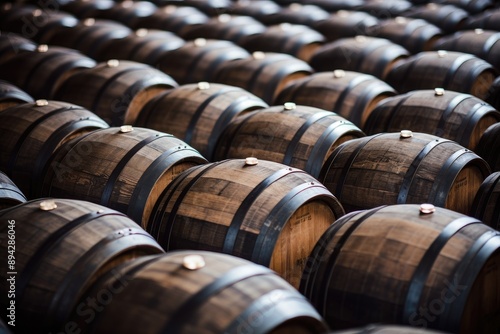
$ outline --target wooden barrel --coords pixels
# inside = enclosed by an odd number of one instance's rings
[[[97,8],[92,12],[92,17],[102,19],[118,21],[130,27],[136,26],[138,21],[146,20],[159,8],[151,2],[145,1],[138,1],[124,0],[126,1],[118,2],[111,6],[102,6],[105,8]]]
[[[376,17],[383,18],[395,17],[403,15],[414,5],[410,2],[405,0],[370,0],[366,1],[355,8],[358,11],[363,11],[368,13]]]
[[[24,91],[9,82],[0,79],[0,112],[12,106],[24,103],[32,102],[34,101],[32,97]]]
[[[448,4],[456,6],[465,10],[469,13],[473,14],[482,12],[490,9],[494,7],[494,2],[498,0],[471,0],[467,1],[461,0],[437,0],[438,3]]]
[[[268,25],[274,25],[282,23],[288,23],[301,25],[312,26],[317,22],[323,20],[328,19],[330,15],[327,11],[318,6],[304,3],[294,2],[286,6],[281,7],[278,11],[267,12],[265,16],[262,17],[261,21]]]
[[[473,54],[480,58],[485,60],[500,70],[500,32],[496,31],[485,31],[481,29],[474,29],[476,30],[460,31],[452,35],[442,37],[434,46],[434,50],[444,50],[455,51]]]
[[[196,8],[207,15],[213,17],[218,15],[222,13],[227,13],[230,9],[232,5],[232,0],[205,0],[201,1],[197,0],[184,0],[180,1],[176,0],[159,0],[160,4],[176,5],[183,6],[195,7]]]
[[[268,27],[264,32],[244,37],[238,44],[251,52],[260,51],[267,52],[286,53],[302,60],[308,62],[314,52],[323,44],[325,40],[324,36],[308,26],[303,25],[291,24],[287,22]]]
[[[422,19],[440,28],[446,33],[453,33],[463,28],[466,21],[469,15],[465,10],[452,5],[437,4],[437,3],[432,2],[424,5],[415,6],[404,14],[407,17]]]
[[[473,16],[469,16],[465,23],[464,28],[472,29],[479,28],[487,30],[491,30],[500,31],[500,8],[488,10]]]
[[[312,27],[324,35],[328,41],[333,41],[341,38],[352,37],[359,35],[366,35],[372,29],[378,26],[379,20],[375,17],[365,12],[341,10],[331,14],[329,18],[318,22],[313,25]]]
[[[309,76],[314,71],[307,63],[292,56],[280,53],[263,52],[257,51],[245,59],[240,59],[224,63],[217,69],[214,81],[225,84],[240,87],[258,96],[268,103],[272,103],[285,86],[291,82]]]
[[[335,149],[326,163],[318,179],[339,199],[347,212],[363,209],[370,209],[381,205],[394,204],[408,204],[429,203],[467,214],[477,191],[484,180],[491,172],[487,163],[476,154],[452,141],[428,134],[404,131],[400,133],[383,133],[345,142]]]
[[[486,96],[485,101],[489,103],[498,110],[500,110],[500,77],[497,77],[490,87]]]
[[[59,1],[60,9],[66,12],[72,13],[72,14],[81,19],[89,18],[90,17],[94,17],[95,13],[108,9],[112,7],[116,4],[113,0],[86,0],[84,1]]]
[[[488,176],[484,181],[478,191],[475,198],[469,215],[477,218],[489,226],[497,230],[500,230],[500,171],[497,171]]]
[[[36,50],[22,52],[0,65],[0,69],[3,78],[22,88],[36,99],[46,99],[53,98],[55,93],[65,79],[83,69],[93,68],[96,64],[94,60],[84,55],[77,51],[63,47],[50,47],[44,44],[39,44]]]
[[[329,332],[329,334],[445,334],[445,332],[440,331],[430,330],[426,328],[418,328],[410,326],[394,325],[369,325],[367,326],[335,331]]]
[[[103,45],[96,58],[101,61],[105,61],[111,59],[121,59],[134,61],[155,66],[158,64],[164,52],[174,50],[184,45],[185,41],[181,38],[173,33],[161,30],[150,30],[143,28],[136,30],[136,31],[125,38],[109,40]]]
[[[276,106],[258,110],[236,118],[228,125],[222,133],[216,147],[215,161],[230,158],[244,158],[250,156],[281,163],[304,170],[314,177],[318,177],[323,164],[335,148],[343,142],[356,138],[363,137],[364,133],[352,123],[332,112],[312,107],[297,105],[289,102],[282,106]]]
[[[158,68],[172,77],[181,84],[194,83],[202,81],[214,81],[217,70],[221,65],[235,60],[247,58],[249,54],[246,50],[229,41],[215,40],[208,40],[201,38],[189,41],[179,48],[165,53],[160,57]]]
[[[307,0],[307,3],[310,4],[316,5],[324,9],[329,12],[344,10],[355,10],[359,6],[366,2],[363,0]]]
[[[13,285],[8,286],[7,278],[15,277],[15,298],[16,332],[29,333],[46,333],[57,330],[59,326],[65,326],[72,309],[78,305],[79,299],[93,282],[108,271],[114,272],[113,267],[141,256],[163,253],[162,249],[153,238],[123,214],[99,205],[81,201],[62,199],[38,199],[0,212],[0,234],[5,242],[1,242],[0,249],[4,255],[11,248],[6,241],[12,234],[15,238],[15,265],[0,274],[2,281],[0,285],[2,295],[6,296]],[[4,310],[9,302],[8,298],[2,298],[1,305]]]
[[[381,21],[378,26],[371,30],[370,30],[368,34],[374,37],[383,38],[387,39],[404,47],[413,54],[423,51],[428,51],[433,50],[434,45],[443,34],[442,30],[435,26],[421,19],[416,19],[401,17],[397,17],[395,18]]]
[[[43,183],[40,195],[45,196],[80,199],[100,204],[127,214],[132,219],[145,228],[154,205],[165,187],[181,172],[189,168],[207,162],[198,152],[181,140],[171,135],[149,129],[124,127],[97,130],[68,142],[54,153],[47,164],[41,179]]]
[[[234,2],[230,9],[228,13],[235,15],[250,16],[267,25],[275,23],[267,20],[275,15],[280,15],[285,9],[277,4],[275,1],[269,0],[261,0],[257,2],[249,0],[239,0]]]
[[[365,125],[364,129],[369,135],[384,132],[395,132],[405,129],[432,134],[443,138],[450,139],[465,147],[475,151],[479,141],[488,127],[500,121],[500,112],[480,99],[468,94],[438,89],[434,90],[418,90],[386,99],[380,102],[372,112]]]
[[[0,113],[0,170],[4,171],[29,198],[36,198],[38,188],[41,181],[42,172],[50,157],[57,148],[72,138],[80,136],[97,129],[107,128],[109,126],[104,121],[91,112],[79,106],[64,102],[42,100],[38,100],[34,103],[21,104],[5,110]]]
[[[331,71],[337,68],[341,68],[345,70],[360,72],[372,75],[383,80],[392,67],[396,62],[409,56],[409,52],[405,48],[386,39],[359,35],[353,38],[344,38],[327,44],[316,50],[308,63],[317,71]]]
[[[500,171],[500,123],[497,123],[490,126],[483,134],[476,148],[475,152],[489,163],[490,166],[493,171]]]
[[[13,33],[2,33],[0,36],[0,65],[7,60],[12,57],[16,55],[20,52],[27,51],[34,51],[38,45],[36,43],[17,34]]]
[[[86,300],[103,301],[103,312],[95,312],[95,317],[89,322],[86,315],[75,312],[72,320],[76,328],[82,329],[86,333],[113,333],[117,332],[125,334],[140,333],[148,334],[165,333],[260,333],[279,334],[292,333],[297,334],[326,333],[327,326],[311,305],[302,295],[269,269],[228,255],[199,251],[177,251],[162,255],[144,257],[122,265],[114,274],[108,274],[96,283],[81,300],[84,310],[92,310]],[[112,298],[106,299],[109,294]]]
[[[113,59],[98,64],[93,68],[79,71],[74,73],[65,80],[55,94],[56,99],[81,105],[96,113],[112,126],[134,123],[140,111],[146,103],[157,95],[167,90],[177,86],[176,82],[168,75],[148,65],[131,61],[120,61]]]
[[[186,249],[209,250],[234,255],[271,268],[297,288],[306,259],[316,242],[329,225],[344,214],[343,208],[332,194],[313,177],[301,170],[277,163],[253,158],[246,159],[230,159],[191,168],[177,177],[166,190],[158,201],[147,229],[166,250]]]
[[[216,145],[222,132],[234,117],[253,110],[269,107],[266,102],[256,96],[240,88],[221,84],[210,84],[206,82],[201,82],[197,84],[187,84],[161,94],[149,102],[141,111],[134,125],[169,133],[183,140],[197,150],[208,160],[212,161]]]
[[[312,303],[333,329],[338,329],[366,325],[372,323],[399,324],[441,330],[452,333],[494,333],[500,326],[498,314],[500,307],[500,234],[478,220],[447,209],[414,204],[383,206],[367,211],[355,212],[342,217],[326,231],[312,252],[302,278],[300,290]]]
[[[15,184],[7,175],[0,171],[0,211],[7,208],[26,202],[27,200],[25,196],[22,192]]]
[[[336,70],[332,72],[322,72],[316,73],[302,79],[296,80],[283,89],[274,102],[274,104],[283,104],[290,101],[298,104],[311,106],[331,111],[336,113],[357,125],[358,127],[363,128],[365,122],[371,112],[378,102],[386,98],[396,94],[395,90],[383,81],[370,75],[350,71]]]
[[[497,75],[497,71],[487,62],[473,55],[459,52],[449,52],[441,50],[440,51],[424,52],[414,55],[398,63],[392,68],[385,80],[394,87],[401,93],[405,93],[413,90],[432,89],[439,87],[449,90],[471,94],[484,100],[490,87]]]

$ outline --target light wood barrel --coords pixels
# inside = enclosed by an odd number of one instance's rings
[[[343,209],[336,199],[325,187],[304,171],[270,161],[250,159],[231,159],[192,168],[179,175],[166,190],[158,201],[147,229],[166,250],[185,249],[192,249],[214,251],[234,255],[271,268],[297,288],[305,260],[318,239],[328,226],[344,213]]]
[[[308,76],[313,73],[313,69],[305,62],[287,54],[266,52],[254,52],[252,56],[245,58],[223,63],[216,72],[214,81],[225,84],[240,87],[258,96],[268,103],[272,103],[285,86],[291,82]]]
[[[8,253],[8,236],[15,235],[15,268],[8,271],[15,271],[16,331],[24,333],[45,333],[57,330],[59,326],[64,326],[71,314],[71,309],[77,306],[80,298],[88,287],[98,278],[118,265],[138,257],[164,252],[154,239],[134,222],[122,214],[99,205],[81,201],[62,199],[38,199],[0,212],[0,234],[5,241],[0,246],[3,255]],[[11,277],[5,269],[0,275],[2,280],[0,287],[2,293],[5,297],[10,288],[7,278]],[[7,298],[2,298],[1,305],[5,311],[8,302]]]
[[[496,9],[488,10],[482,13],[479,13],[473,16],[468,17],[464,26],[464,28],[472,29],[479,28],[487,30],[491,30],[500,31],[500,9],[498,8]]]
[[[372,112],[365,125],[364,129],[369,135],[384,132],[395,132],[405,129],[410,129],[414,131],[432,134],[444,138],[453,140],[461,145],[474,151],[485,131],[492,125],[500,121],[500,112],[477,97],[467,94],[437,89],[435,90],[418,90],[386,99],[380,102]]]
[[[408,17],[422,19],[438,27],[447,33],[453,33],[463,28],[466,21],[469,16],[469,14],[464,10],[455,6],[436,3],[432,2],[424,5],[415,6],[406,13],[404,15]]]
[[[178,86],[172,77],[148,65],[131,61],[119,61],[114,59],[99,64],[93,68],[79,71],[74,73],[63,82],[55,94],[55,99],[71,102],[85,107],[94,112],[112,126],[134,123],[142,107],[157,95],[174,87]]]
[[[293,2],[290,4],[282,7],[277,11],[267,12],[265,16],[262,17],[261,21],[268,25],[274,25],[282,23],[289,23],[301,25],[312,26],[318,22],[329,18],[330,14],[325,10],[318,6],[299,2]]]
[[[44,171],[42,179],[43,183],[40,195],[45,196],[80,199],[100,204],[125,213],[144,228],[155,203],[166,186],[180,173],[188,168],[207,162],[200,154],[184,142],[171,135],[149,129],[125,127],[95,130],[85,136],[76,138],[63,146],[53,154]]]
[[[73,320],[77,328],[83,329],[83,333],[106,333],[117,332],[125,334],[140,333],[148,334],[165,333],[239,333],[300,334],[325,333],[327,329],[325,323],[306,299],[297,291],[269,269],[228,255],[199,251],[177,251],[162,255],[140,258],[123,265],[116,270],[115,275],[109,274],[97,282],[82,299],[83,311],[91,307],[85,300],[103,301],[103,311],[95,314],[95,318],[91,321],[75,312]],[[152,297],[156,302],[152,304]]]
[[[9,82],[2,80],[0,80],[0,112],[12,106],[24,103],[33,102],[33,98],[27,93],[18,87],[14,85]]]
[[[7,175],[0,171],[0,211],[7,208],[26,202],[27,200],[25,196],[22,192],[15,184]]]
[[[478,191],[474,200],[470,214],[470,216],[477,218],[489,226],[499,231],[500,229],[500,171],[497,171],[488,176],[484,181]]]
[[[328,41],[332,41],[348,37],[353,37],[359,35],[366,35],[372,29],[378,26],[379,20],[375,17],[367,13],[358,11],[339,10],[339,11],[332,13],[329,18],[320,21],[314,24],[312,27],[324,35]]]
[[[331,154],[318,179],[339,199],[347,212],[391,204],[408,204],[429,203],[467,214],[472,204],[475,194],[484,180],[491,172],[487,163],[476,154],[452,141],[428,134],[403,131],[399,133],[383,133],[349,141],[342,144]]]
[[[372,75],[383,80],[394,64],[401,59],[407,58],[410,54],[405,48],[384,38],[369,37],[360,35],[352,38],[345,38],[326,44],[315,51],[308,63],[317,71],[332,71],[338,68],[345,70],[360,72]]]
[[[483,134],[476,148],[475,152],[489,163],[490,166],[493,171],[500,171],[500,123],[495,123],[488,128]]]
[[[441,51],[422,52],[412,56],[398,63],[392,68],[385,80],[394,87],[401,93],[405,93],[413,90],[432,89],[439,87],[449,90],[471,94],[484,100],[490,87],[497,75],[497,71],[487,62],[473,55],[459,52],[451,52],[440,50]]]
[[[371,323],[400,324],[441,330],[452,333],[492,333],[500,327],[500,290],[500,233],[483,224],[477,219],[442,208],[434,208],[434,213],[428,205],[394,205],[353,213],[342,217],[325,232],[310,256],[301,281],[300,291],[311,301],[333,329],[339,329],[366,325]]]
[[[253,110],[269,107],[266,102],[256,96],[238,87],[204,82],[196,84],[186,84],[158,96],[149,102],[141,111],[135,125],[169,133],[183,140],[197,150],[208,160],[212,161],[216,145],[222,132],[234,117]]]
[[[0,36],[0,65],[5,61],[21,52],[26,51],[34,51],[38,45],[36,43],[15,33],[2,33]]]
[[[103,120],[91,112],[79,106],[65,102],[41,100],[31,103],[21,104],[0,112],[0,167],[16,184],[28,198],[36,198],[42,176],[42,172],[51,156],[56,149],[72,138],[80,136],[97,129],[107,128],[108,126]]]
[[[318,177],[323,164],[335,148],[343,142],[356,138],[363,137],[364,133],[352,123],[332,112],[317,108],[287,103],[283,106],[275,106],[255,111],[235,118],[225,129],[222,133],[218,142],[214,159],[216,161],[229,158],[244,158],[250,156],[281,163],[304,170],[314,177]]]
[[[298,104],[311,106],[331,111],[336,113],[357,125],[362,129],[367,118],[378,102],[388,97],[394,96],[396,92],[394,89],[383,81],[370,75],[350,71],[336,70],[332,72],[319,72],[293,82],[283,89],[274,101],[274,104],[283,104],[290,101]]]

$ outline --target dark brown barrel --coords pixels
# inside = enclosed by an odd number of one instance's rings
[[[460,31],[452,35],[445,36],[439,40],[434,46],[434,50],[444,50],[455,51],[473,54],[487,61],[498,69],[500,69],[500,32],[496,31],[485,31],[481,29],[474,29],[476,30]]]
[[[314,177],[318,177],[323,164],[335,148],[342,143],[351,139],[363,137],[364,133],[352,123],[332,112],[317,108],[299,105],[289,102],[281,106],[276,106],[255,111],[235,118],[225,129],[221,135],[216,150],[214,161],[230,158],[244,158],[250,156],[281,163],[304,170]]]
[[[410,326],[394,325],[367,325],[369,326],[353,328],[348,329],[329,332],[329,334],[445,334],[445,332],[439,331],[430,330],[426,328],[418,328]]]
[[[105,61],[111,59],[120,59],[129,60],[151,65],[156,66],[164,53],[181,47],[185,42],[183,39],[171,32],[159,30],[150,30],[142,28],[132,33],[127,37],[119,39],[113,39],[108,41],[103,45],[96,58],[101,61]]]
[[[497,77],[490,87],[487,94],[485,101],[489,103],[498,110],[500,110],[500,77]]]
[[[166,190],[158,201],[147,229],[166,250],[185,249],[207,250],[234,255],[271,268],[293,285],[297,287],[307,257],[321,235],[336,219],[344,214],[343,208],[332,194],[313,177],[301,170],[277,163],[254,158],[225,160],[192,168],[179,175]]]
[[[60,6],[61,10],[71,13],[77,17],[81,19],[93,17],[95,13],[105,10],[109,9],[115,5],[115,1],[111,0],[87,0],[83,1],[60,1]]]
[[[196,25],[200,25],[205,23],[210,19],[203,13],[193,7],[183,6],[167,5],[156,10],[151,16],[137,20],[136,25],[132,27],[136,29],[141,28],[164,30],[170,31],[178,35],[182,34],[183,30]]]
[[[34,51],[38,45],[32,41],[14,33],[2,33],[0,36],[0,65],[5,61],[21,52],[26,51]]]
[[[287,22],[268,27],[264,32],[244,37],[238,44],[251,52],[259,51],[268,52],[285,53],[308,62],[314,52],[324,43],[325,39],[323,35],[305,25],[291,24]]]
[[[489,9],[493,8],[495,2],[499,2],[496,0],[471,0],[467,1],[461,0],[439,0],[435,2],[440,2],[440,3],[453,5],[461,8],[472,14],[480,13]]]
[[[45,196],[80,199],[100,204],[124,213],[145,228],[150,214],[162,191],[179,173],[189,168],[207,162],[200,154],[184,142],[171,135],[149,129],[124,127],[97,130],[68,142],[53,154],[44,171],[42,182],[41,196]]]
[[[261,0],[257,2],[249,0],[239,0],[235,1],[228,13],[236,15],[248,16],[252,17],[265,24],[273,24],[267,20],[275,15],[280,15],[285,9],[277,4],[275,1],[269,0]]]
[[[311,106],[331,111],[336,113],[352,122],[362,129],[365,122],[371,112],[378,102],[386,98],[396,94],[395,90],[383,81],[370,75],[350,71],[336,70],[332,72],[322,72],[316,73],[302,79],[296,80],[283,89],[274,102],[274,104],[283,104],[290,101],[298,104]]]
[[[491,172],[487,163],[476,154],[452,141],[428,134],[404,131],[400,133],[382,133],[346,142],[337,147],[325,164],[318,179],[339,199],[347,212],[363,209],[370,209],[381,205],[429,203],[465,214],[469,212],[475,195],[483,181]]]
[[[84,55],[77,51],[63,47],[50,47],[44,44],[40,44],[35,51],[28,51],[22,52],[6,61],[0,65],[0,69],[3,78],[15,84],[23,89],[35,98],[39,99],[43,98],[46,99],[53,98],[55,93],[65,79],[82,69],[92,68],[97,64],[94,60]]]
[[[206,82],[201,82],[197,84],[186,84],[158,96],[149,102],[141,111],[134,125],[169,133],[183,140],[197,150],[208,160],[212,161],[213,156],[217,142],[222,132],[234,117],[253,110],[269,107],[266,102],[256,96],[240,88],[221,84],[210,84]]]
[[[26,202],[27,200],[25,196],[22,192],[15,184],[7,175],[0,171],[0,211],[7,208]]]
[[[487,30],[491,30],[500,31],[500,8],[489,10],[482,13],[477,14],[473,16],[468,17],[465,24],[464,28],[472,29],[479,28]]]
[[[119,39],[128,36],[131,32],[131,30],[122,24],[114,21],[90,18],[88,18],[81,21],[74,27],[59,27],[51,31],[51,36],[40,41],[49,45],[58,45],[78,50],[94,59],[104,43],[112,39]]]
[[[308,63],[317,71],[331,71],[337,68],[370,74],[383,80],[387,74],[396,62],[409,56],[409,52],[405,48],[386,39],[359,35],[353,38],[344,38],[327,44],[316,50]]]
[[[379,20],[375,17],[365,12],[340,10],[331,14],[329,18],[318,22],[312,26],[314,28],[325,36],[327,40],[332,41],[342,38],[353,37],[359,35],[366,35],[372,29],[378,26]]]
[[[177,251],[162,255],[144,257],[122,265],[116,270],[115,275],[108,274],[96,283],[81,299],[82,310],[93,311],[87,300],[102,301],[102,312],[92,312],[96,315],[90,322],[87,314],[75,312],[72,320],[76,328],[83,329],[85,333],[113,333],[117,332],[125,334],[140,333],[148,334],[167,333],[225,333],[300,334],[325,333],[327,329],[326,324],[306,299],[297,291],[269,269],[229,255],[198,251]]]
[[[214,81],[225,84],[240,87],[258,96],[268,103],[272,103],[285,86],[291,82],[309,76],[314,71],[307,63],[290,55],[279,53],[263,52],[257,51],[245,59],[241,59],[223,63],[216,72]]]
[[[475,152],[489,163],[490,166],[493,171],[500,171],[500,122],[492,125],[485,131],[478,144],[476,148]]]
[[[381,18],[396,17],[402,15],[408,11],[413,6],[411,2],[404,0],[370,0],[365,2],[356,7],[356,11],[363,11],[368,13],[373,16]]]
[[[471,209],[470,216],[477,218],[489,226],[499,231],[500,229],[500,171],[497,171],[488,176],[484,181],[478,191],[475,198]]]
[[[176,0],[159,0],[161,4],[165,4],[174,5],[194,7],[209,16],[216,16],[222,13],[227,13],[230,9],[232,4],[232,0],[205,0],[201,1],[197,0],[184,0],[180,1]]]
[[[286,6],[280,8],[279,11],[268,13],[260,20],[267,25],[274,25],[282,23],[289,23],[310,26],[312,26],[319,21],[324,20],[329,18],[330,14],[319,6],[307,4],[302,4],[298,2],[294,2]],[[261,3],[260,1],[255,4]]]
[[[0,112],[5,109],[9,108],[9,107],[24,103],[32,102],[34,101],[32,97],[24,91],[9,82],[0,79]]]
[[[421,19],[416,19],[401,17],[397,17],[392,19],[388,19],[380,22],[378,26],[368,32],[369,35],[380,38],[385,38],[404,47],[412,53],[417,53],[423,51],[428,51],[432,50],[434,45],[443,33],[441,29]]]
[[[465,10],[452,5],[438,4],[433,2],[423,5],[415,6],[404,15],[408,17],[422,19],[438,27],[447,33],[451,33],[455,32],[463,27],[469,15]]]
[[[181,84],[194,83],[202,81],[213,82],[218,68],[223,64],[239,59],[246,59],[250,54],[244,49],[229,41],[215,40],[208,40],[200,38],[187,42],[179,48],[165,53],[160,57],[158,68],[172,77]]]
[[[113,59],[99,64],[93,68],[79,71],[74,73],[63,82],[55,94],[56,99],[71,102],[85,107],[94,112],[112,126],[118,126],[124,124],[133,124],[143,106],[158,94],[177,86],[176,82],[168,75],[148,65],[131,61],[120,61]]]
[[[101,9],[97,8],[91,13],[92,17],[102,19],[118,21],[130,27],[136,26],[138,21],[143,20],[147,20],[158,8],[153,3],[146,1],[134,1],[126,0],[121,2],[117,2],[112,6],[105,6]]]
[[[326,10],[327,11],[332,12],[342,10],[353,10],[357,7],[361,5],[366,1],[362,0],[307,0],[307,3],[316,5]]]
[[[481,59],[473,55],[459,52],[449,52],[441,50],[440,51],[424,52],[414,55],[398,63],[392,68],[385,80],[400,92],[405,93],[414,90],[433,89],[440,87],[448,90],[466,93],[476,96],[484,100],[490,87],[498,73],[492,65]]]
[[[1,243],[0,250],[7,260],[7,251],[12,249],[8,244],[7,240],[12,234],[15,238],[15,264],[8,270],[2,270],[0,288],[2,293],[1,306],[5,310],[9,301],[6,297],[11,287],[6,278],[15,277],[15,294],[16,332],[27,333],[46,333],[57,330],[59,326],[65,326],[72,309],[77,306],[80,298],[96,279],[108,271],[114,272],[114,267],[120,264],[142,256],[163,253],[161,248],[154,239],[134,222],[122,214],[102,206],[82,201],[62,199],[39,199],[0,212],[0,235],[5,242]]]
[[[231,41],[237,44],[245,37],[264,32],[266,29],[263,24],[251,17],[225,14],[221,14],[200,25],[189,26],[182,30],[179,34],[181,37],[187,40],[192,40],[196,38],[200,38],[226,40]]]
[[[79,106],[64,102],[42,100],[38,100],[34,103],[21,104],[5,110],[0,113],[0,170],[4,171],[29,198],[36,198],[36,191],[41,182],[42,172],[53,152],[67,141],[97,129],[107,128],[109,126],[104,121],[91,112]]]
[[[465,147],[475,151],[479,141],[488,127],[500,121],[500,112],[480,99],[468,94],[438,89],[434,90],[418,90],[386,99],[380,102],[370,115],[363,129],[369,134],[374,134],[384,132],[395,132],[405,129],[432,134],[443,138],[450,139]]]
[[[312,303],[333,329],[338,329],[366,325],[372,323],[399,324],[422,328],[436,329],[452,333],[492,333],[499,328],[500,319],[497,315],[500,308],[500,233],[483,224],[478,220],[453,211],[426,205],[392,205],[354,213],[342,217],[326,231],[312,252],[302,278],[300,290]]]

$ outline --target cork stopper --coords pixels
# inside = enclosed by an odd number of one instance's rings
[[[134,130],[132,125],[122,125],[120,128],[120,133],[128,133],[133,131]]]
[[[395,18],[395,22],[399,24],[406,24],[408,20],[404,17],[399,16]]]
[[[48,101],[45,99],[40,99],[35,101],[35,105],[38,107],[46,106],[48,105]]]
[[[207,44],[207,40],[204,38],[196,38],[193,43],[194,43],[195,46],[200,47],[205,46]]]
[[[474,33],[478,35],[483,34],[484,32],[484,30],[480,28],[476,28],[475,30],[474,28]]]
[[[203,268],[206,264],[204,258],[200,255],[188,255],[183,258],[183,262],[182,264],[184,268],[191,270],[197,270]]]
[[[408,138],[413,137],[413,134],[411,130],[401,130],[400,135],[401,138]]]
[[[83,21],[83,25],[88,26],[93,26],[95,23],[95,19],[93,18],[88,18]]]
[[[177,9],[177,7],[173,5],[168,5],[163,9],[165,13],[170,14],[174,13]]]
[[[141,29],[136,30],[135,34],[137,34],[135,35],[139,37],[143,37],[147,35],[148,35],[149,32],[148,29],[144,28],[139,28]]]
[[[264,52],[260,51],[256,51],[252,53],[252,57],[257,60],[264,59],[266,57]]]
[[[437,54],[439,58],[443,58],[448,54],[447,51],[443,50],[439,50],[438,49]]]
[[[42,13],[43,13],[41,9],[35,9],[32,13],[34,17],[38,17],[42,15]]]
[[[425,203],[420,205],[420,212],[423,214],[430,214],[435,212],[436,210],[434,205],[432,204]]]
[[[247,157],[245,160],[245,165],[254,166],[252,165],[257,165],[258,163],[258,159],[254,157]]]
[[[296,109],[296,104],[293,102],[288,102],[284,103],[284,109],[287,110],[292,110]]]
[[[348,11],[344,10],[339,10],[338,12],[337,10],[337,14],[339,17],[343,17],[344,18],[349,16],[349,15]]]
[[[206,90],[210,88],[210,83],[203,81],[202,82],[198,82],[198,89],[201,90]]]
[[[293,3],[289,5],[289,9],[296,12],[302,10],[303,7],[302,4],[298,3]]]
[[[41,44],[37,46],[37,52],[42,53],[44,53],[48,51],[48,45],[46,44]]]
[[[356,37],[355,35],[355,41],[359,43],[362,43],[367,41],[367,40],[366,36],[361,35],[357,35]]]
[[[231,15],[227,14],[220,14],[218,17],[218,21],[222,23],[225,23],[230,21],[231,19]]]
[[[120,63],[119,60],[115,59],[111,59],[106,62],[107,67],[114,68],[114,67],[118,67]]]
[[[435,96],[443,96],[445,94],[445,90],[442,88],[435,88]]]
[[[48,200],[40,202],[39,207],[41,210],[45,211],[49,211],[53,210],[57,208],[57,205],[54,200]]]
[[[344,70],[338,69],[333,71],[333,77],[336,78],[341,78],[345,77],[345,73],[346,74]]]

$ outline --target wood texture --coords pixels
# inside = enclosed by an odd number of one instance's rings
[[[0,171],[0,210],[2,210],[26,202],[27,200],[25,196],[21,191],[7,175]]]
[[[107,128],[109,126],[104,121],[91,112],[81,107],[69,103],[50,100],[46,105],[37,105],[41,102],[21,104],[0,112],[0,170],[4,171],[16,184],[29,199],[37,197],[43,171],[51,156],[56,149],[71,139],[80,136],[97,129]]]
[[[121,132],[120,128],[110,128],[92,132],[69,142],[52,155],[50,162],[44,172],[41,195],[45,196],[80,199],[100,204],[127,214],[132,219],[145,228],[150,214],[158,198],[167,185],[180,173],[186,169],[207,162],[204,158],[195,150],[182,141],[171,135],[149,129],[135,128],[130,132]]]
[[[162,195],[155,208],[155,214],[151,218],[148,229],[166,250],[185,249],[194,249],[221,252],[244,258],[265,266],[269,266],[294,286],[298,285],[304,262],[315,243],[330,224],[343,214],[343,209],[334,196],[311,176],[303,171],[278,163],[262,160],[256,165],[246,165],[243,159],[231,159],[192,168],[177,177]]]
[[[18,87],[9,82],[0,79],[0,112],[10,107],[25,103],[34,102],[33,98],[27,93]]]
[[[382,100],[372,112],[365,125],[364,130],[369,134],[374,134],[382,132],[396,132],[406,129],[418,132],[427,133],[455,141],[461,145],[474,151],[487,128],[500,121],[500,112],[482,100],[471,95],[446,90],[443,95],[437,95],[434,90],[418,90]]]
[[[422,19],[430,23],[435,25],[447,33],[452,33],[463,28],[467,20],[470,15],[464,10],[453,5],[449,5],[433,3],[429,3],[424,5],[415,6],[406,13],[405,16],[415,18]]]
[[[308,261],[308,270],[304,272],[299,290],[311,301],[333,329],[339,329],[366,325],[372,323],[399,324],[440,330],[452,333],[492,333],[500,327],[500,290],[498,286],[500,281],[500,234],[478,220],[440,207],[432,214],[422,214],[418,205],[393,205],[352,213],[340,218],[325,233],[313,251]]]
[[[414,132],[412,137],[400,137],[400,133],[383,133],[349,141],[342,144],[331,154],[318,179],[338,198],[347,212],[363,209],[370,209],[381,205],[400,204],[414,204],[429,203],[467,214],[470,210],[475,194],[486,177],[491,173],[488,164],[476,154],[452,141],[428,134]]]
[[[478,144],[475,152],[489,163],[490,166],[493,171],[500,171],[500,122],[492,125],[485,131]]]
[[[500,230],[500,172],[497,171],[493,173],[485,179],[478,191],[474,200],[470,214],[470,215],[479,219],[489,226],[497,230]]]
[[[255,111],[235,118],[225,129],[218,142],[214,159],[216,161],[231,158],[244,158],[250,156],[265,160],[273,161],[301,169],[317,178],[324,163],[334,149],[343,142],[356,138],[363,137],[364,133],[352,123],[332,112],[317,108],[299,105],[292,108],[285,106],[276,106]]]
[[[465,27],[471,29],[479,28],[484,29],[500,31],[500,9],[497,8],[480,13],[470,17],[466,20]]]
[[[7,254],[7,236],[10,226],[8,222],[14,220],[15,228],[16,314],[16,331],[27,333],[45,333],[56,330],[68,320],[72,308],[77,305],[79,298],[98,277],[120,264],[140,256],[163,253],[162,249],[151,236],[137,226],[137,224],[122,214],[99,205],[81,201],[61,199],[54,199],[57,208],[47,211],[41,209],[43,200],[39,199],[0,212],[0,234],[2,241],[0,248],[2,254]],[[5,269],[1,274],[0,288],[3,295],[7,295],[8,285]],[[1,305],[5,310],[7,299],[2,297]]]
[[[343,38],[367,34],[372,29],[378,26],[379,20],[375,17],[367,13],[363,12],[344,10],[339,10],[336,12],[332,13],[328,19],[322,20],[314,24],[313,28],[323,34],[327,40],[332,41]]]
[[[207,160],[212,161],[217,142],[222,132],[233,118],[241,114],[257,109],[269,107],[264,101],[256,96],[240,88],[221,84],[213,84],[201,83],[199,84],[186,84],[159,95],[143,107],[135,123],[136,126],[145,127],[172,134],[183,140],[201,153]]]
[[[312,306],[293,288],[269,269],[228,255],[199,251],[178,251],[159,256],[150,256],[135,260],[119,267],[113,275],[107,275],[95,284],[82,300],[83,305],[90,306],[85,304],[86,298],[97,299],[106,291],[118,291],[93,321],[88,321],[86,314],[75,313],[73,319],[85,333],[108,333],[117,331],[125,334],[141,332],[145,334],[166,333],[192,334],[235,333],[309,334],[326,332],[326,326]],[[191,255],[201,256],[204,262],[204,267],[193,270],[186,269],[183,265],[184,260]]]

